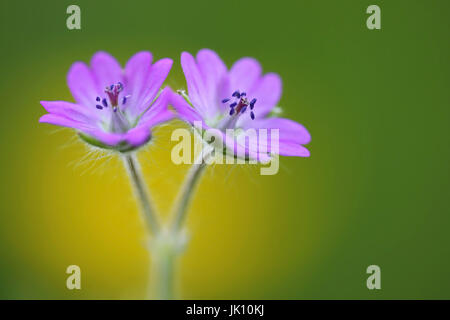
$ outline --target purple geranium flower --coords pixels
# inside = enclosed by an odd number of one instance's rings
[[[276,153],[286,156],[296,156],[307,157],[311,154],[303,145],[309,143],[311,138],[309,133],[300,123],[287,119],[270,116],[281,96],[282,87],[280,77],[273,73],[262,75],[260,64],[254,58],[243,58],[237,61],[229,71],[217,54],[209,49],[203,49],[198,52],[196,59],[189,53],[183,52],[181,56],[181,63],[186,78],[188,90],[188,97],[182,92],[183,97],[179,95],[173,94],[171,99],[172,104],[177,111],[180,118],[188,123],[201,122],[203,129],[214,129],[220,133],[227,148],[239,157],[250,157],[265,162],[267,158],[267,153]],[[272,129],[279,129],[278,153],[271,145],[270,141],[266,142],[258,138],[259,146],[246,141],[245,134],[238,134],[248,129],[266,129],[269,141]],[[235,129],[232,137],[226,133],[226,129]],[[263,154],[259,152],[262,144],[267,152]],[[260,131],[256,130],[258,136]]]
[[[148,52],[140,52],[131,57],[123,69],[112,56],[104,52],[98,52],[91,58],[90,69],[84,62],[77,62],[72,65],[67,76],[68,85],[76,103],[61,101],[41,101],[41,103],[49,113],[41,117],[38,121],[76,129],[84,140],[96,146],[123,151],[128,151],[141,146],[150,140],[152,127],[173,117],[172,113],[167,107],[171,90],[167,87],[160,94],[160,89],[172,66],[172,60],[167,58],[158,61],[152,65],[152,54]]]

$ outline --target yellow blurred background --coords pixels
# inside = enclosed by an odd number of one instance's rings
[[[73,100],[64,80],[71,64],[79,60],[87,62],[98,49],[108,51],[123,64],[138,50],[150,50],[156,58],[171,57],[175,62],[166,84],[175,89],[186,88],[178,57],[184,49],[193,53],[206,46],[217,51],[229,66],[242,56],[253,56],[261,62],[265,72],[278,72],[284,80],[281,104],[287,116],[305,125],[312,134],[311,158],[281,158],[280,171],[276,176],[260,176],[258,166],[217,165],[208,169],[198,189],[188,217],[189,245],[179,264],[179,297],[187,299],[414,298],[449,298],[450,269],[448,192],[449,188],[449,84],[448,1],[406,1],[382,2],[382,31],[368,31],[365,25],[367,1],[262,1],[119,2],[103,1],[76,1],[82,11],[82,30],[68,31],[65,25],[67,1],[46,1],[23,3],[5,0],[1,4],[1,66],[0,89],[2,100],[0,123],[1,150],[0,247],[0,297],[8,299],[140,299],[146,297],[150,260],[145,247],[146,235],[120,158],[91,151],[72,131],[37,123],[44,111],[39,100]],[[138,154],[156,206],[166,218],[188,167],[170,162],[171,130],[184,124],[176,120],[155,130],[153,143]],[[382,266],[382,291],[369,291],[366,287],[366,268],[373,263]],[[81,267],[82,290],[66,290],[66,268],[73,263]]]

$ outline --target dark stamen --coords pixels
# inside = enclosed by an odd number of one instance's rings
[[[103,106],[106,107],[108,106],[106,98],[105,97],[102,101]]]
[[[131,96],[132,95],[127,95],[123,97],[122,101],[122,105],[125,105],[127,101]]]
[[[102,99],[100,97],[96,97],[96,101],[98,102]]]
[[[104,108],[100,105],[96,105],[96,108],[100,110],[101,110]]]
[[[254,98],[249,101],[247,98],[247,94],[248,93],[244,92],[241,93],[237,90],[232,93],[232,98],[226,98],[222,100],[222,103],[226,103],[231,101],[230,105],[228,106],[231,108],[229,112],[230,116],[234,115],[237,116],[246,112],[247,108],[250,108],[250,110],[254,109],[257,100],[258,99]],[[250,117],[251,117],[253,121],[255,118],[255,114],[251,111],[250,113]]]

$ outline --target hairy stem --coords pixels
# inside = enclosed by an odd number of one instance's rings
[[[183,184],[182,188],[179,193],[176,202],[174,212],[174,219],[172,227],[174,231],[179,231],[184,223],[192,196],[193,195],[200,177],[204,171],[206,167],[206,163],[202,162],[201,164],[195,164],[190,168],[188,173]]]
[[[170,300],[174,298],[174,282],[174,265],[175,255],[169,252],[164,255],[160,255],[159,259],[155,259],[154,266],[158,278],[155,278],[156,284],[156,299],[163,300]]]
[[[152,284],[150,288],[150,297],[160,300],[169,300],[174,299],[176,260],[178,256],[181,244],[178,240],[179,238],[166,230],[162,230],[153,240],[151,243],[151,250],[150,250],[152,265]]]
[[[192,197],[195,192],[198,182],[207,165],[205,161],[211,154],[209,151],[205,154],[199,156],[200,161],[195,161],[189,170],[187,174],[184,182],[175,202],[175,206],[173,210],[173,217],[172,231],[176,232],[180,230],[186,218],[189,207],[190,202]]]
[[[124,155],[124,159],[125,165],[134,189],[136,197],[138,198],[145,220],[150,232],[154,235],[158,233],[159,229],[159,224],[152,205],[149,194],[148,194],[144,181],[140,166],[134,153]]]

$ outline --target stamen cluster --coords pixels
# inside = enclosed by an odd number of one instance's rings
[[[120,92],[122,92],[124,88],[123,84],[119,81],[118,83],[110,85],[111,86],[106,87],[104,91],[107,95],[108,99],[104,98],[103,99],[100,97],[96,97],[97,104],[96,107],[97,109],[101,110],[108,107],[108,101],[109,99],[109,102],[113,108],[113,112],[117,112],[119,97]],[[122,107],[126,104],[127,100],[130,96],[131,95],[127,95],[122,98]]]
[[[230,109],[229,114],[230,116],[242,114],[247,110],[247,107],[250,107],[250,116],[253,121],[255,117],[255,116],[253,112],[254,107],[257,100],[254,98],[250,101],[248,100],[246,92],[244,92],[234,91],[231,98],[226,98],[222,100],[222,103],[230,103],[229,105]]]

